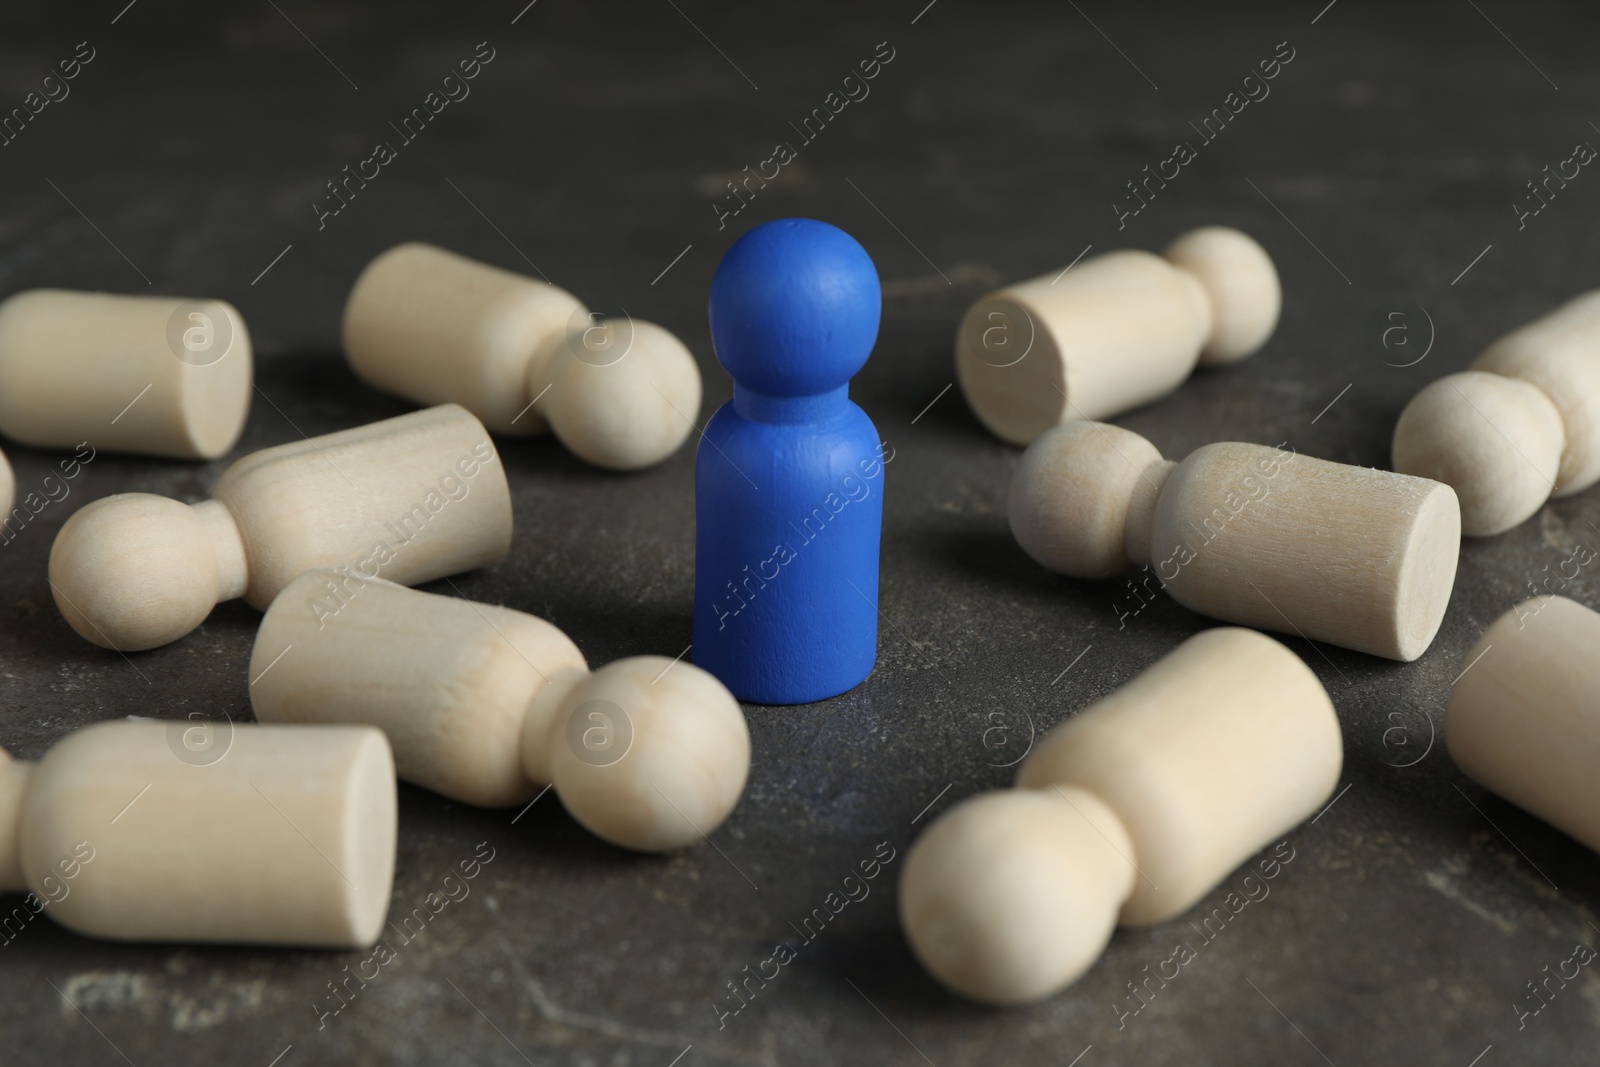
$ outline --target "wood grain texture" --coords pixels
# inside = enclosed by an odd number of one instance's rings
[[[1222,443],[1205,446],[1182,461],[1163,487],[1155,511],[1150,549],[1156,573],[1176,600],[1193,610],[1232,622],[1294,634],[1401,661],[1413,661],[1427,649],[1438,631],[1454,585],[1460,542],[1459,512],[1454,491],[1436,481],[1285,453],[1262,445]]]

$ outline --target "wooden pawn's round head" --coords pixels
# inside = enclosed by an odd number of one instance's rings
[[[1174,464],[1164,460],[1154,445],[1136,433],[1102,422],[1074,421],[1046,431],[1027,448],[1011,482],[1008,505],[1010,526],[1020,546],[1037,562],[1055,572],[1086,579],[1112,578],[1134,565],[1150,562],[1150,541],[1156,498]]]
[[[695,358],[677,337],[662,327],[642,320],[592,317],[580,320],[566,333],[553,360],[531,360],[527,388],[531,403],[550,390],[542,411],[556,436],[577,456],[598,466],[625,471],[642,469],[663,461],[680,447],[694,428],[701,402],[702,384]]]
[[[582,825],[613,844],[644,851],[665,851],[697,843],[724,821],[742,793],[750,763],[749,733],[741,708],[721,682],[699,667],[658,656],[641,656],[613,662],[559,693],[560,704],[551,714],[536,708],[530,712],[523,736],[524,765],[531,768],[544,766],[564,807]]]
[[[881,293],[876,269],[863,247],[842,230],[827,223],[805,219],[781,219],[758,226],[738,239],[722,258],[711,285],[709,305],[710,326],[716,357],[742,390],[771,397],[807,397],[842,390],[865,363],[875,342],[881,314]]]
[[[1123,824],[1105,803],[1092,793],[1068,785],[1043,789],[1017,789],[984,794],[957,805],[934,822],[911,849],[899,888],[900,920],[915,955],[944,985],[972,999],[998,1005],[1026,1004],[1050,996],[1079,977],[1102,954],[1133,885],[1133,847]]]
[[[214,500],[192,506],[150,493],[117,494],[94,502],[74,513],[60,530],[50,552],[48,574],[53,596],[64,618],[78,634],[98,646],[126,652],[156,647],[180,638],[201,624],[218,602],[243,595],[247,582],[245,551],[239,530],[225,506]]]
[[[1166,260],[1198,281],[1210,308],[1211,328],[1197,360],[1202,365],[1230,364],[1245,359],[1263,346],[1277,325],[1282,305],[1281,285],[1272,260],[1263,247],[1247,234],[1229,227],[1209,226],[1190,231],[1176,239],[1162,254]]]
[[[1565,444],[1565,427],[1559,408],[1541,389],[1526,381],[1481,371],[1470,370],[1441,377],[1418,392],[1401,413],[1392,440],[1392,460],[1395,471],[1444,482],[1456,491],[1460,505],[1461,531],[1466,536],[1486,536],[1504,532],[1536,514],[1557,487]]]

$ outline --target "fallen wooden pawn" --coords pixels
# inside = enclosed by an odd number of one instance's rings
[[[1445,715],[1445,739],[1450,756],[1471,779],[1562,830],[1591,849],[1600,851],[1600,796],[1596,784],[1596,766],[1600,764],[1600,672],[1594,655],[1600,647],[1600,614],[1564,597],[1540,596],[1522,602],[1494,622],[1464,658],[1465,669],[1454,686]]]
[[[1178,463],[1165,460],[1150,442],[1133,432],[1106,423],[1076,422],[1049,431],[1028,448],[1012,480],[1009,504],[1010,526],[1023,550],[1048,569],[1081,578],[1108,578],[1143,563],[1175,599],[1190,609],[1225,621],[1285,632],[1397,660],[1415,660],[1437,634],[1452,591],[1459,555],[1460,517],[1451,487],[1428,479],[1321,460],[1257,444],[1220,443],[1203,446]]]
[[[67,735],[36,763],[14,762],[0,754],[0,891],[30,890],[54,919],[78,933],[121,940],[248,943],[353,948],[375,943],[387,916],[395,861],[397,803],[391,749],[382,733],[368,727],[274,727],[193,720],[145,721],[102,722]]]
[[[503,559],[510,545],[512,514],[505,474],[484,426],[460,406],[443,405],[368,425],[274,447],[244,456],[223,472],[210,499],[193,505],[151,494],[119,494],[93,502],[71,516],[58,534],[49,559],[49,579],[57,606],[72,629],[94,644],[123,651],[147,649],[178,639],[202,623],[217,603],[238,597],[263,610],[287,583],[314,566],[342,566],[352,573],[416,584]]]
[[[1021,1004],[1046,998],[1073,982],[1099,958],[1116,925],[1154,925],[1183,914],[1247,857],[1303,820],[1328,798],[1342,767],[1341,731],[1326,691],[1302,661],[1277,641],[1252,631],[1226,627],[1197,634],[1117,692],[1054,728],[1020,766],[1015,789],[970,798],[939,817],[911,847],[899,892],[901,923],[916,956],[940,982],[962,995],[992,1004]]]
[[[365,723],[383,729],[393,744],[399,776],[466,803],[500,808],[528,803],[548,782],[574,819],[616,845],[653,852],[700,841],[726,819],[742,792],[751,761],[748,730],[739,704],[715,678],[691,664],[653,655],[620,660],[591,673],[573,641],[549,622],[515,610],[416,591],[388,582],[360,580],[332,570],[314,570],[289,583],[267,611],[257,637],[250,669],[252,706],[261,722]]]

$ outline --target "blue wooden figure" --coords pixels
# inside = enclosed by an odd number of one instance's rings
[[[870,675],[876,657],[879,554],[886,456],[873,423],[848,397],[848,383],[867,360],[876,339],[882,305],[877,271],[864,249],[844,231],[819,221],[783,218],[745,233],[724,255],[711,285],[709,316],[715,355],[735,381],[734,396],[709,421],[696,455],[696,563],[692,658],[742,700],[765,704],[798,704],[821,700],[852,689]]]

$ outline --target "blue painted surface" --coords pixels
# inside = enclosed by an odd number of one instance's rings
[[[717,359],[735,380],[735,397],[711,418],[696,454],[696,568],[692,658],[744,701],[768,704],[806,704],[848,691],[869,676],[876,657],[878,573],[885,457],[876,428],[848,396],[848,381],[864,364],[876,339],[882,305],[877,273],[864,248],[837,227],[811,220],[784,218],[745,233],[726,253],[712,282],[708,312]]]

